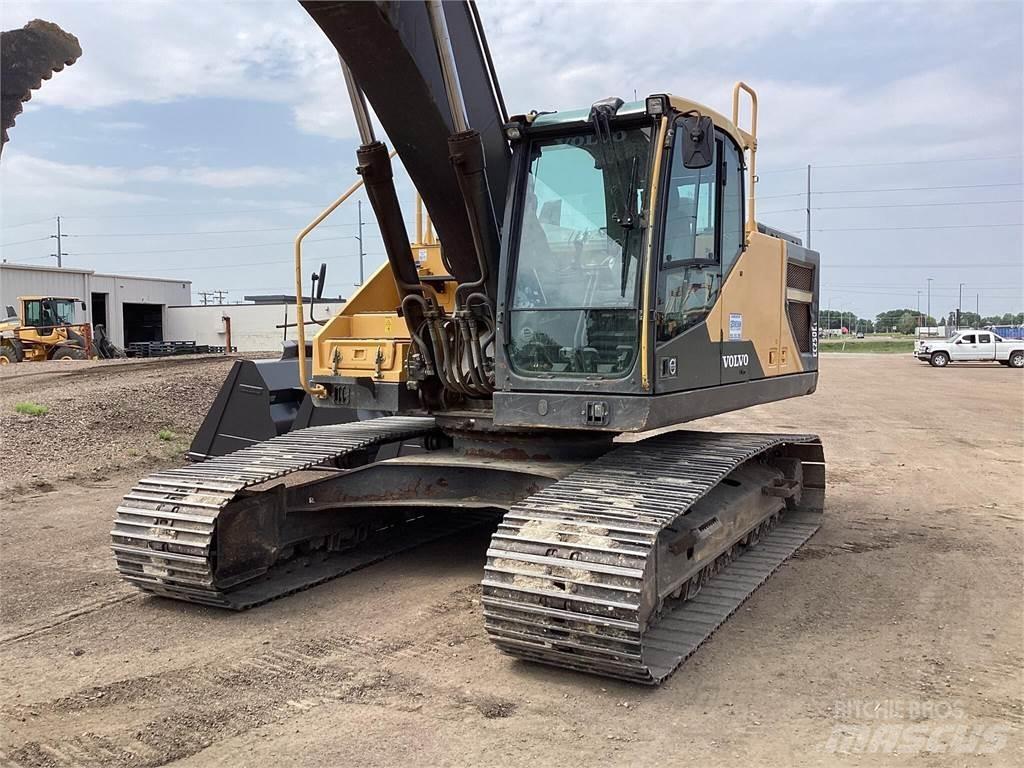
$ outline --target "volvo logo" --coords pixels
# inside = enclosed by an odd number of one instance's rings
[[[722,355],[722,361],[723,367],[729,368],[742,367],[749,365],[749,354],[733,354],[731,355]]]

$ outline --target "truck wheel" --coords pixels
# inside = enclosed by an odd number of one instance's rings
[[[52,359],[57,360],[86,360],[87,356],[84,350],[78,347],[68,346],[61,346],[53,354]]]
[[[24,358],[24,352],[20,340],[16,339],[4,339],[0,347],[0,365],[5,364],[21,362]]]
[[[948,353],[940,351],[932,354],[929,360],[930,364],[934,367],[946,367],[950,361]]]
[[[1015,368],[1024,368],[1024,350],[1016,350],[1010,353],[1008,362],[1009,366]]]

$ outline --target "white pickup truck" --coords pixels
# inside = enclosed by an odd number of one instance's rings
[[[1024,340],[1006,340],[990,331],[964,330],[947,339],[920,339],[915,342],[914,356],[920,360],[928,362],[935,367],[946,367],[950,362],[967,361],[995,361],[1014,368],[1024,368]]]

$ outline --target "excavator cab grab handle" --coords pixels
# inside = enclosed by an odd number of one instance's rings
[[[755,187],[757,182],[756,169],[757,134],[758,101],[756,92],[744,82],[740,81],[734,85],[732,105],[732,121],[734,126],[749,139],[746,149],[750,152],[749,164],[748,205],[747,233],[756,231],[757,227],[755,211]],[[749,131],[741,131],[739,124],[740,94],[741,90],[748,94],[751,106]]]

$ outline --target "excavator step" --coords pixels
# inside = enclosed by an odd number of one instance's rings
[[[485,627],[498,649],[522,659],[647,684],[659,684],[699,647],[784,562],[819,528],[824,499],[824,458],[818,438],[808,435],[772,435],[675,432],[615,449],[511,508],[491,541],[483,584]],[[782,497],[775,489],[788,488]]]

